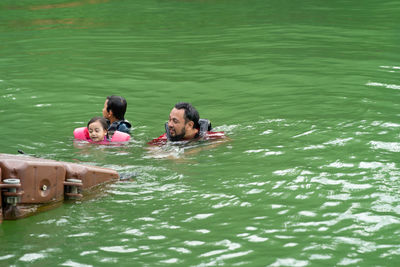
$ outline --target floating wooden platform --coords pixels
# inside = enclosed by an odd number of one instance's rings
[[[40,211],[56,206],[64,200],[69,199],[77,199],[82,198],[84,193],[101,184],[119,180],[119,175],[115,170],[93,166],[36,158],[23,155],[0,154],[0,222],[3,220],[13,220],[18,219],[32,215]]]

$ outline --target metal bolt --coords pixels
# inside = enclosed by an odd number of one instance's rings
[[[8,178],[10,179],[5,179],[2,181],[6,184],[18,184],[20,183],[20,179],[14,178]],[[18,202],[19,197],[7,197],[6,201],[8,204],[12,204],[14,207]],[[9,192],[12,192],[14,193],[18,190],[15,188],[9,188]]]
[[[77,194],[78,192],[78,187],[76,186],[71,186],[70,188],[71,192],[69,193]],[[66,180],[69,182],[78,183],[79,183],[83,182],[82,181],[78,179],[70,178]]]

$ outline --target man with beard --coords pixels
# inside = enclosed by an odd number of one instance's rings
[[[200,128],[199,121],[199,113],[191,104],[182,102],[184,103],[177,103],[170,113],[168,122],[167,126],[168,126],[166,134],[168,138],[168,132],[169,134],[169,141],[179,141],[190,140],[198,137]]]
[[[169,141],[175,142],[182,141],[201,140],[215,139],[219,139],[224,137],[224,132],[211,132],[211,124],[208,120],[199,118],[199,113],[190,103],[182,102],[176,104],[170,113],[168,121],[166,125],[166,133],[157,138],[152,140],[147,144],[156,145],[162,145]]]

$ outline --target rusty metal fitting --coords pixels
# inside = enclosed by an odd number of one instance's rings
[[[83,197],[82,193],[81,195],[82,187],[83,185],[81,180],[72,178],[68,178],[64,183],[65,189],[64,195],[69,199],[79,199]]]
[[[14,206],[20,201],[20,197],[22,194],[22,192],[18,192],[17,194],[17,188],[21,187],[20,180],[21,179],[13,178],[3,179],[3,185],[8,185],[6,186],[2,186],[2,188],[7,188],[8,190],[8,192],[4,192],[3,195],[6,196],[6,202]]]

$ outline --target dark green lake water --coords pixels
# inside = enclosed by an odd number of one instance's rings
[[[116,169],[131,180],[105,186],[96,196],[21,220],[4,222],[0,226],[0,265],[31,266],[222,266],[398,266],[400,262],[400,168],[399,164],[400,140],[400,53],[399,2],[394,0],[339,1],[199,0],[72,0],[4,1],[0,2],[0,93],[1,153],[16,154],[18,149],[43,158],[84,163]],[[208,149],[202,145],[186,149],[174,147],[149,152],[146,142],[160,135],[173,105],[180,101],[192,102],[202,117],[210,119],[217,130],[224,130],[232,140]],[[123,95],[128,101],[127,119],[134,123],[133,140],[126,147],[78,146],[73,144],[72,132],[74,128],[84,126],[90,118],[101,113],[106,95]]]

